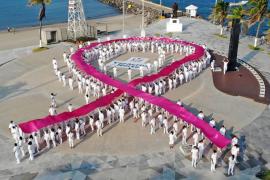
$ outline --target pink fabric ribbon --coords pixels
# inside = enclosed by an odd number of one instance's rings
[[[158,38],[150,37],[144,38],[132,37],[132,38],[112,40],[100,43],[93,43],[89,46],[80,49],[75,52],[71,57],[74,62],[79,69],[87,74],[92,76],[106,84],[118,88],[115,92],[102,97],[71,112],[64,112],[59,114],[55,116],[50,116],[25,122],[18,124],[24,133],[30,133],[35,132],[43,128],[78,117],[86,115],[98,108],[110,105],[113,101],[121,96],[124,92],[132,96],[141,98],[150,103],[160,107],[164,109],[173,115],[178,117],[200,129],[209,140],[222,149],[232,142],[222,135],[217,130],[213,128],[206,122],[198,118],[184,108],[169,100],[165,98],[161,97],[154,96],[137,89],[135,87],[140,84],[154,81],[160,78],[165,77],[169,75],[182,65],[188,62],[197,60],[204,56],[204,50],[201,46],[191,43],[183,41],[178,40],[174,40],[167,38]],[[160,72],[151,75],[136,79],[126,84],[118,80],[114,79],[99,71],[94,67],[86,63],[83,58],[83,54],[84,50],[89,50],[95,47],[100,44],[106,44],[119,41],[139,41],[141,40],[155,41],[157,40],[169,43],[179,43],[183,45],[189,45],[195,47],[195,53],[185,57],[183,59],[176,61],[170,65],[163,68]]]

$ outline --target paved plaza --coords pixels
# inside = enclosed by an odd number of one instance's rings
[[[59,105],[57,112],[67,111],[67,105],[71,102],[76,109],[85,104],[84,97],[78,93],[78,88],[73,91],[62,85],[54,74],[51,61],[55,56],[60,66],[60,70],[65,73],[68,71],[63,61],[62,53],[70,48],[71,44],[66,42],[50,45],[48,50],[36,53],[30,52],[37,41],[31,38],[26,42],[21,41],[19,46],[8,43],[7,47],[0,50],[0,138],[1,151],[0,166],[0,179],[35,179],[39,180],[56,179],[167,179],[256,179],[254,175],[265,165],[269,167],[270,155],[269,129],[270,107],[266,105],[241,96],[232,96],[218,91],[213,84],[212,73],[209,68],[190,82],[168,92],[163,96],[173,101],[181,99],[188,110],[196,114],[202,109],[208,120],[214,117],[219,127],[224,124],[231,134],[236,134],[240,137],[243,157],[237,165],[235,175],[230,177],[226,177],[227,162],[220,161],[215,173],[210,172],[210,144],[205,157],[198,164],[196,169],[192,168],[190,156],[184,156],[179,149],[181,143],[177,142],[175,148],[170,151],[168,143],[168,136],[163,134],[163,130],[158,130],[155,135],[150,135],[149,127],[143,128],[140,121],[134,122],[132,118],[128,118],[125,123],[121,124],[116,123],[104,128],[104,134],[101,138],[95,134],[89,133],[79,141],[75,140],[75,149],[70,149],[67,142],[49,150],[44,150],[38,154],[34,161],[30,161],[26,158],[17,166],[13,152],[13,140],[8,129],[8,124],[12,120],[17,123],[47,116],[50,103],[50,92],[57,93],[56,101]],[[221,39],[213,34],[220,32],[218,27],[204,20],[185,18],[179,18],[185,27],[183,33],[174,33],[173,37],[193,42],[205,44],[211,49],[226,55],[228,49],[229,38]],[[239,57],[258,69],[270,83],[270,71],[269,56],[266,50],[261,52],[251,50],[246,46],[251,42],[250,37],[242,37],[239,46]],[[160,35],[167,36],[165,29],[166,20],[161,20],[146,28],[147,35]],[[131,57],[138,57],[148,58],[151,63],[158,57],[149,53],[131,53],[120,56],[117,60],[123,61]],[[139,29],[129,28],[125,33],[129,35],[139,35]],[[119,80],[127,81],[127,75],[126,70],[120,70]],[[122,33],[115,33],[111,38],[121,37]],[[134,71],[133,78],[137,78],[140,74]],[[119,29],[122,25],[118,22],[114,27]],[[96,100],[92,96],[90,101]],[[22,49],[24,42],[26,46]],[[27,31],[26,36],[30,36]],[[106,36],[101,38],[105,40]]]

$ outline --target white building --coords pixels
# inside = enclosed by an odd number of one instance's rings
[[[190,5],[185,8],[186,10],[187,15],[191,17],[196,17],[197,15],[197,11],[198,7],[193,5]]]

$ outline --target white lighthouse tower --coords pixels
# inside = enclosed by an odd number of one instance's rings
[[[83,7],[82,0],[69,0],[68,13],[68,27],[67,31],[68,35],[68,39],[72,39],[75,40],[79,37],[82,37],[87,35],[87,26],[85,18],[84,11]]]

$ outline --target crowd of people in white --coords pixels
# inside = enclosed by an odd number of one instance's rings
[[[15,123],[11,121],[9,127],[11,133],[15,141],[14,152],[18,164],[26,154],[24,150],[25,145],[27,145],[30,160],[34,159],[35,154],[44,149],[54,147],[63,143],[66,138],[71,149],[74,148],[74,139],[79,140],[89,132],[96,132],[98,136],[102,136],[105,125],[110,125],[118,121],[123,124],[126,117],[132,115],[134,120],[141,119],[141,125],[145,128],[149,125],[151,136],[160,128],[169,138],[169,147],[173,148],[177,140],[180,140],[182,145],[192,144],[191,156],[192,158],[192,165],[195,169],[199,161],[204,156],[205,144],[207,140],[203,134],[199,129],[177,117],[170,115],[167,111],[147,102],[143,99],[132,97],[124,93],[117,99],[106,107],[100,107],[86,116],[80,117],[45,128],[29,135],[25,135]],[[85,50],[84,55],[85,62],[92,65],[98,61],[98,69],[103,72],[109,74],[109,70],[106,65],[109,60],[125,53],[134,52],[145,52],[158,53],[160,58],[151,65],[149,62],[147,72],[150,73],[155,73],[164,66],[166,53],[178,53],[186,56],[195,52],[195,47],[176,43],[170,43],[162,41],[151,41],[138,40],[134,41],[118,41],[111,43],[97,46],[89,50]],[[56,58],[52,60],[53,69],[55,74],[64,86],[68,85],[71,90],[75,90],[75,83],[80,94],[84,94],[86,104],[90,103],[90,95],[99,98],[111,93],[115,92],[116,88],[108,85],[89,75],[79,70],[73,62],[68,54],[64,52],[63,59],[67,66],[70,75],[67,76],[60,71]],[[141,84],[137,87],[144,92],[159,96],[191,80],[200,74],[210,63],[211,55],[205,49],[205,55],[196,61],[189,62],[184,64],[167,77],[163,77],[154,81]],[[231,155],[228,159],[228,175],[233,174],[236,161],[239,151],[238,141],[237,137],[233,137],[231,148]],[[213,152],[210,157],[211,161],[211,171],[215,171],[216,166],[222,150],[218,148],[213,148]],[[51,93],[51,104],[49,111],[51,116],[57,115],[56,107],[57,109],[56,94]],[[204,114],[201,110],[197,116],[199,119],[206,120]],[[216,123],[214,119],[210,119],[209,125],[216,129]],[[222,135],[226,136],[226,129],[223,125],[219,130]],[[112,74],[117,79],[117,69],[113,67]],[[68,111],[73,112],[72,104],[68,104]],[[144,69],[139,69],[141,77],[144,75]],[[184,106],[179,99],[176,103],[180,106]],[[131,69],[127,77],[131,80]],[[74,48],[71,48],[69,52],[74,53]],[[192,140],[188,143],[189,135]]]

